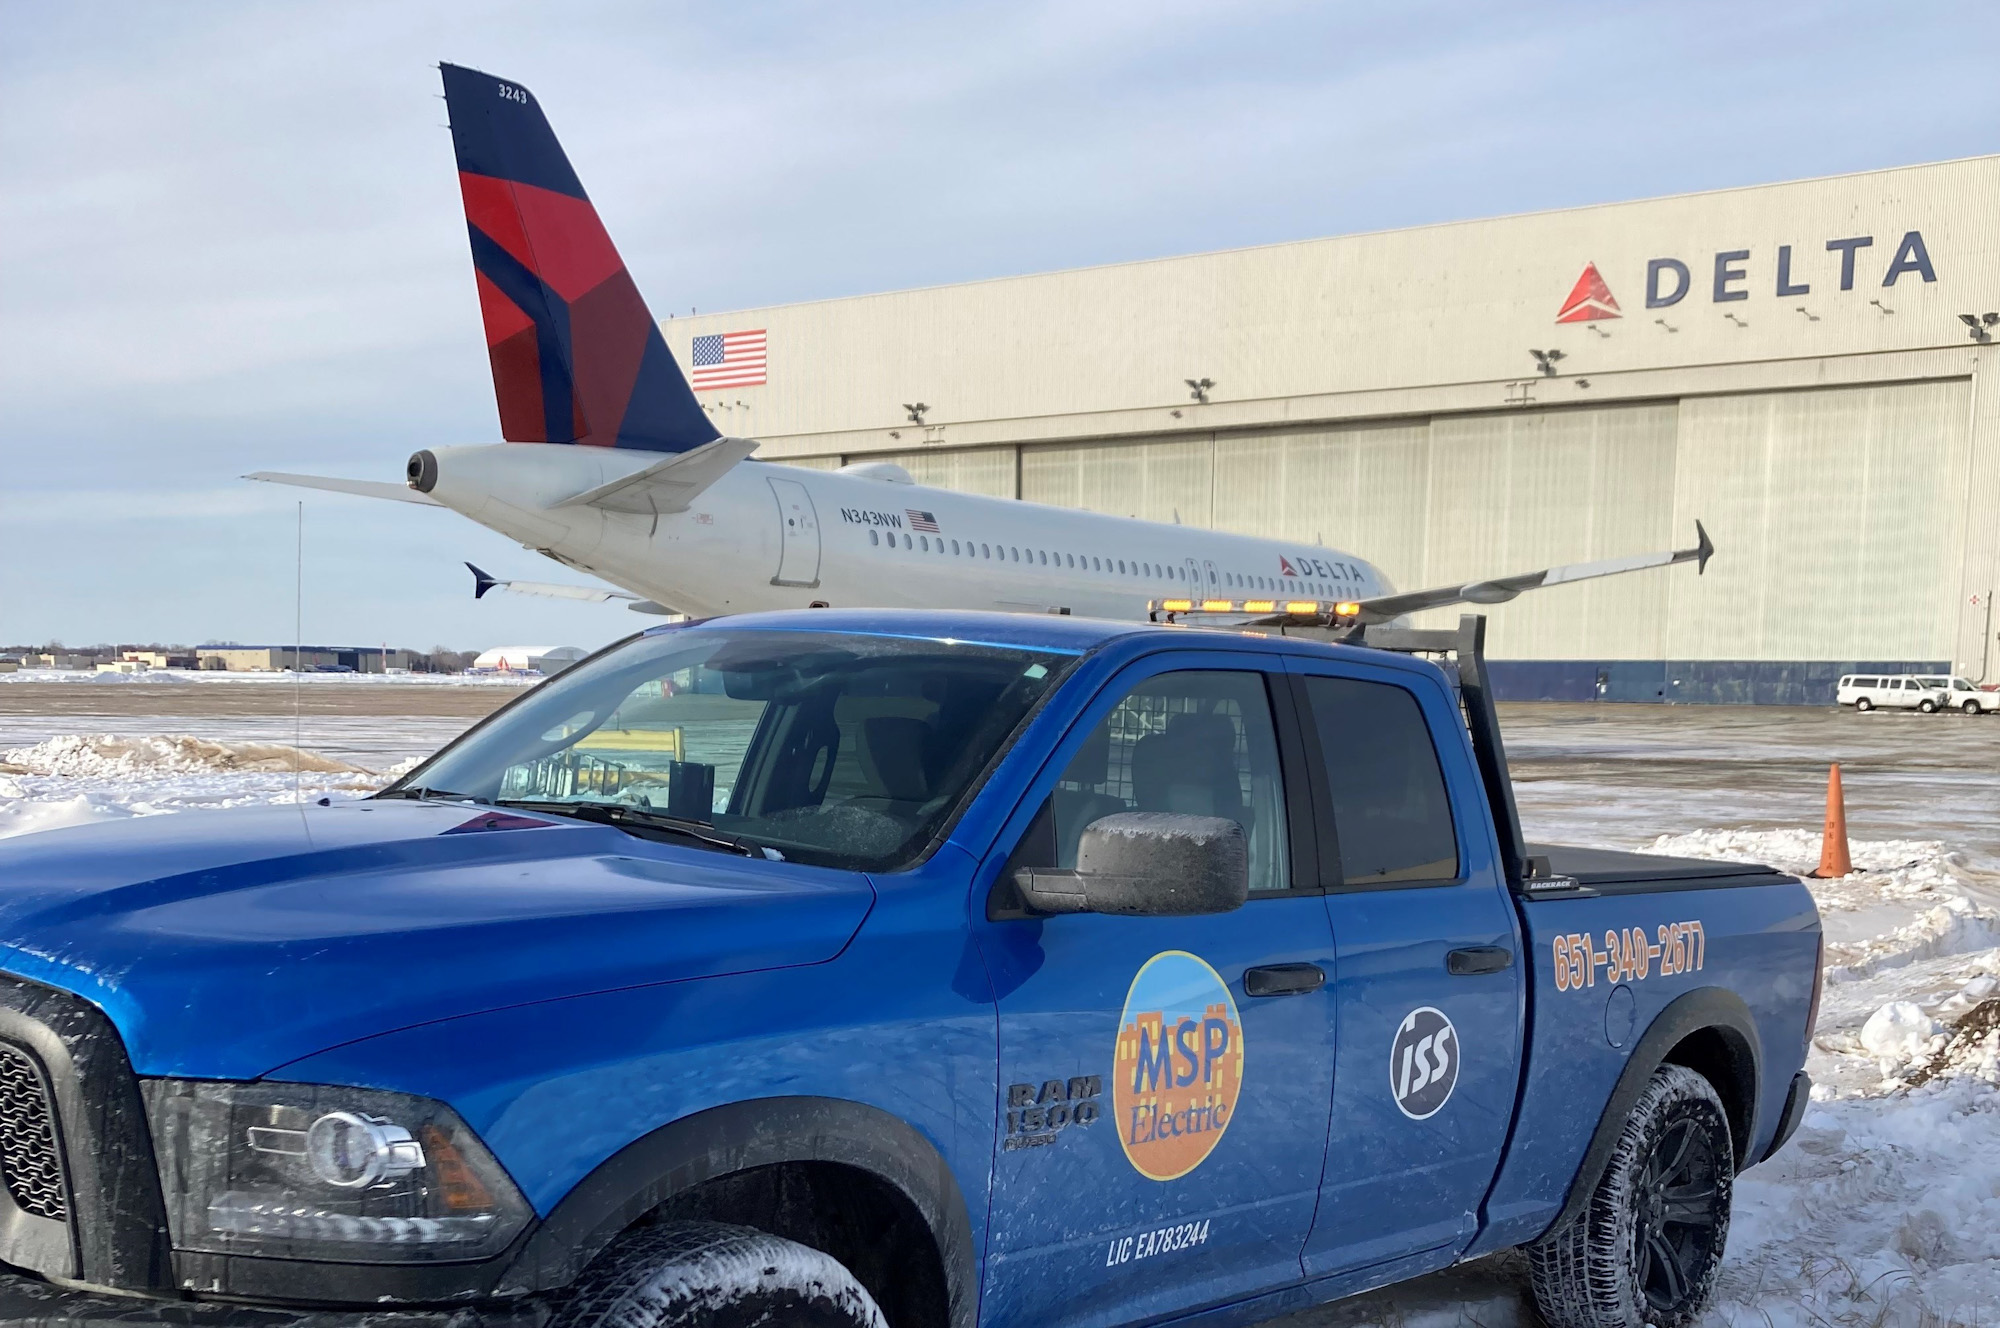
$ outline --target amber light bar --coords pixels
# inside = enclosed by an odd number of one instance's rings
[[[1326,618],[1354,618],[1360,615],[1361,605],[1357,602],[1331,602],[1315,600],[1278,601],[1267,599],[1252,599],[1248,600],[1172,598],[1149,602],[1149,611],[1168,614],[1203,613],[1226,613],[1269,614],[1281,612],[1295,617]]]

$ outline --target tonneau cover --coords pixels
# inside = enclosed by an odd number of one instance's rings
[[[1681,858],[1605,849],[1533,844],[1527,845],[1529,857],[1546,857],[1552,874],[1572,877],[1587,888],[1642,891],[1650,889],[1695,888],[1765,884],[1788,879],[1772,867],[1755,863]]]

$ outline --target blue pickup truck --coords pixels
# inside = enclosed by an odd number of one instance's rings
[[[1557,1328],[1675,1328],[1701,1312],[1724,1250],[1733,1176],[1780,1148],[1802,1114],[1822,933],[1807,890],[1774,870],[1522,844],[1479,647],[1481,619],[1455,633],[1372,630],[1358,646],[1266,633],[1033,616],[817,610],[668,625],[625,640],[528,692],[373,799],[132,820],[21,837],[0,846],[0,1321],[228,1328],[589,1328],[1244,1323],[1523,1246],[1541,1311]]]

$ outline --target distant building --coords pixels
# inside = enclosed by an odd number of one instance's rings
[[[197,656],[191,652],[172,654],[164,651],[148,650],[126,650],[119,653],[119,661],[137,664],[150,669],[193,669],[197,667]]]
[[[704,396],[719,427],[760,437],[759,459],[819,468],[892,462],[926,485],[1293,541],[1308,558],[1321,542],[1368,558],[1403,590],[1691,544],[1700,517],[1719,550],[1703,577],[1679,567],[1536,591],[1494,610],[1488,647],[1502,698],[1827,704],[1842,673],[1952,673],[2000,679],[2000,393],[1978,388],[2000,357],[2000,155],[1909,168],[670,319],[661,330],[682,366],[700,339],[750,330],[770,347],[770,381]],[[1464,605],[1420,615],[1417,626],[1455,626]]]
[[[501,646],[484,651],[473,661],[472,672],[534,672],[553,674],[584,658],[587,652],[574,646]]]
[[[372,646],[283,646],[205,646],[197,648],[195,655],[200,669],[210,671],[249,672],[302,671],[346,671],[370,673],[410,669],[420,657],[413,651]]]

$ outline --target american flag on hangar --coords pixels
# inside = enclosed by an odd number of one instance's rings
[[[931,512],[912,509],[905,509],[912,529],[922,533],[939,533],[939,526],[934,516]]]
[[[764,329],[694,336],[691,350],[691,385],[696,390],[760,385],[766,383],[767,355],[767,335]]]

